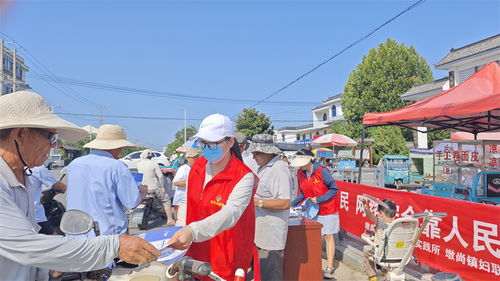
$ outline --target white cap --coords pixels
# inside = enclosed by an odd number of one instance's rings
[[[208,116],[201,122],[200,127],[198,133],[193,138],[200,138],[207,141],[212,142],[216,142],[226,137],[234,137],[235,133],[234,123],[226,116],[217,113]]]

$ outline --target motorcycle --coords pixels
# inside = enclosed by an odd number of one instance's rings
[[[59,235],[63,235],[59,227],[61,222],[62,217],[66,210],[65,206],[60,202],[54,199],[55,195],[62,193],[62,191],[52,188],[43,191],[40,200],[40,202],[44,208],[44,211],[47,219],[50,223],[54,229]],[[66,175],[66,168],[62,168],[60,172],[61,176],[59,181],[62,181]]]
[[[166,214],[163,206],[163,202],[157,199],[154,191],[150,192],[148,190],[147,194],[140,204],[134,209],[131,211],[130,220],[131,222],[136,224],[140,230],[146,230],[149,226],[157,223],[167,219],[167,215]]]
[[[184,257],[179,261],[169,265],[154,261],[154,262],[147,263],[131,268],[129,264],[119,261],[109,268],[88,272],[76,273],[64,273],[62,277],[55,279],[59,281],[80,280],[115,281],[134,281],[145,280],[172,281],[195,280],[193,275],[206,276],[217,281],[226,281],[212,271],[210,263],[195,260],[190,257]],[[99,227],[98,223],[93,221],[92,217],[88,214],[79,210],[67,210],[62,217],[60,227],[62,232],[68,235],[82,235],[94,230],[97,236],[99,234]],[[245,272],[241,269],[237,269],[233,281],[244,281]]]

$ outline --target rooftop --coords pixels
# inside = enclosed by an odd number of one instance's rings
[[[434,65],[437,68],[445,64],[474,55],[482,53],[488,51],[496,49],[500,49],[500,34],[498,34],[493,36],[471,44],[456,49],[452,48],[448,54],[442,59]]]
[[[326,103],[333,100],[337,99],[341,97],[342,93],[332,96],[329,97],[325,100],[324,100],[322,104],[317,106],[312,109],[314,112],[314,110],[322,108],[327,106]]]
[[[408,91],[401,95],[401,98],[403,98],[419,94],[436,90],[442,90],[443,85],[448,81],[448,77],[444,77],[437,80],[425,83],[415,85],[410,89]]]
[[[303,129],[312,128],[313,126],[313,124],[311,123],[309,124],[298,126],[291,126],[283,127],[277,130],[280,130],[278,131],[291,130],[299,130]]]

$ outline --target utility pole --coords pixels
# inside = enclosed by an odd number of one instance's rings
[[[188,109],[184,108],[184,144],[187,140],[187,110]]]
[[[99,105],[99,123],[101,127],[103,124],[103,106],[101,105]]]
[[[16,54],[16,48],[14,48],[13,53],[13,62],[12,79],[13,83],[12,84],[12,92],[16,92],[16,61],[17,61]]]

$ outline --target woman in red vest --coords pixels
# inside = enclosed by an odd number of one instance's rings
[[[314,161],[314,155],[310,150],[302,149],[297,152],[298,153],[289,166],[301,168],[297,172],[297,178],[299,186],[299,192],[297,198],[290,203],[295,207],[302,203],[305,199],[309,198],[314,203],[319,205],[319,209],[318,216],[314,219],[323,225],[321,232],[325,239],[327,259],[327,267],[324,272],[324,278],[333,278],[333,268],[335,249],[334,234],[338,233],[340,228],[338,212],[339,206],[336,194],[338,189],[332,176],[327,168]]]
[[[174,234],[169,243],[171,248],[178,249],[189,249],[186,255],[198,260],[211,263],[212,271],[226,280],[233,280],[236,269],[241,268],[246,272],[250,265],[254,256],[257,252],[254,244],[255,226],[255,214],[253,198],[255,193],[258,181],[250,169],[242,162],[238,144],[234,137],[235,133],[233,122],[226,116],[219,114],[212,114],[203,120],[195,137],[197,146],[202,149],[204,157],[197,159],[190,171],[187,182],[187,201],[186,226]],[[202,280],[210,279],[196,276]]]

